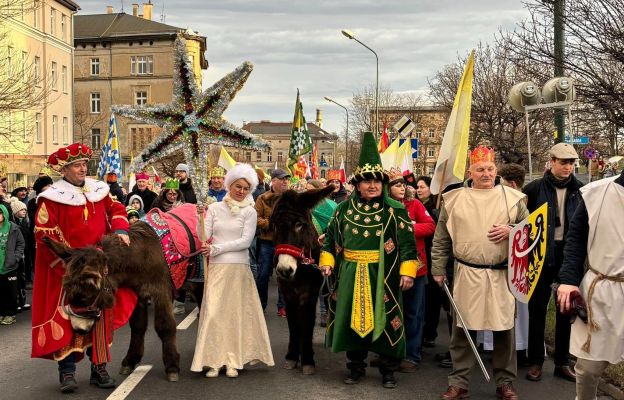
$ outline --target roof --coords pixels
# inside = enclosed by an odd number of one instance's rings
[[[80,9],[79,5],[74,2],[70,0],[57,0],[57,2],[73,11],[76,11]]]
[[[443,106],[431,105],[423,105],[421,106],[380,106],[379,109],[380,112],[395,112],[399,111],[410,112],[449,112],[449,109]],[[373,111],[374,113],[374,109],[370,109]]]
[[[81,15],[74,16],[74,38],[78,40],[82,39],[107,38],[111,39],[141,36],[168,35],[174,35],[179,33],[183,33],[187,30],[129,14],[123,13]]]
[[[244,129],[255,135],[281,135],[290,136],[292,133],[292,122],[281,122],[259,121],[257,122],[249,122],[243,125],[243,129]],[[328,140],[333,140],[337,139],[337,135],[326,131],[314,123],[308,122],[307,124],[308,132],[314,137],[326,135]]]

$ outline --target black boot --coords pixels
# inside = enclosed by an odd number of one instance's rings
[[[78,388],[77,383],[74,372],[67,372],[63,373],[60,373],[59,378],[60,384],[60,388],[62,393],[72,393]]]
[[[365,370],[363,369],[351,369],[349,375],[344,379],[344,383],[350,385],[359,383],[361,380],[365,375]]]
[[[383,374],[382,379],[382,384],[384,388],[393,389],[396,387],[396,380],[393,372],[387,372]]]
[[[91,364],[91,369],[90,384],[96,385],[100,388],[115,388],[115,382],[113,378],[111,378],[106,369],[106,364],[102,364],[98,365]]]

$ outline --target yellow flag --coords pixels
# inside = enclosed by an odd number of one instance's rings
[[[225,169],[226,171],[229,170],[236,165],[236,161],[232,158],[223,146],[222,145],[220,152],[219,160],[218,161],[217,165]]]
[[[444,135],[440,151],[430,189],[433,194],[438,194],[442,192],[447,185],[463,182],[466,168],[466,161],[468,153],[468,141],[470,125],[471,103],[473,82],[474,60],[474,50],[472,50],[468,59],[455,97],[453,106]]]
[[[395,139],[385,150],[384,152],[380,154],[381,162],[382,160],[382,165],[384,169],[388,170],[392,167],[396,166],[396,161],[399,149],[400,148],[399,139]]]

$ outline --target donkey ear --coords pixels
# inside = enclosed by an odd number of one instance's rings
[[[43,236],[42,240],[47,246],[51,250],[62,259],[65,260],[69,259],[71,256],[71,248],[70,248],[64,244],[53,239],[48,236]]]
[[[315,207],[319,202],[331,194],[334,190],[334,186],[328,185],[327,187],[320,189],[314,189],[303,192],[297,195],[297,204],[301,206],[304,209],[311,209]]]

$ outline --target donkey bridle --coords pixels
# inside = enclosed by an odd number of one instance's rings
[[[282,254],[288,255],[293,257],[302,264],[307,265],[316,266],[315,258],[313,258],[310,250],[308,251],[308,255],[306,256],[304,248],[300,248],[296,246],[287,244],[280,244],[275,246],[275,257],[276,257]]]
[[[79,318],[88,319],[100,318],[103,309],[97,305],[103,293],[111,293],[112,289],[109,283],[108,276],[108,266],[105,266],[102,272],[102,281],[100,291],[90,306],[82,307],[75,307],[70,304],[65,304],[66,293],[64,290],[61,305],[66,314]],[[102,250],[98,248],[98,250]]]

